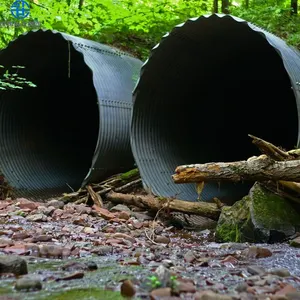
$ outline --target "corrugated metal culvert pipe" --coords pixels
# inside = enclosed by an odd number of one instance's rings
[[[15,65],[26,66],[19,74],[35,83],[38,88],[29,88],[19,91],[1,91],[0,102],[0,145],[1,149],[0,162],[1,170],[11,186],[15,189],[17,195],[39,198],[43,198],[71,191],[69,186],[76,191],[83,183],[97,181],[108,175],[131,168],[134,164],[130,144],[129,130],[132,105],[132,91],[137,80],[142,62],[113,48],[80,38],[57,32],[38,30],[19,37],[0,52],[0,64],[9,67]]]
[[[134,104],[131,133],[132,149],[144,183],[155,194],[163,196],[175,196],[180,199],[195,201],[197,194],[194,184],[175,185],[171,178],[176,166],[183,164],[242,160],[259,153],[247,135],[252,134],[289,149],[297,145],[299,122],[299,108],[300,54],[277,37],[239,18],[227,15],[209,15],[189,20],[185,23],[177,26],[154,48],[148,60],[142,68],[140,79],[134,91]],[[208,201],[214,196],[230,203],[248,193],[250,184],[207,183],[201,197]]]

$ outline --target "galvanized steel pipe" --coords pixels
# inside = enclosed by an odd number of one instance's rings
[[[0,102],[0,168],[7,181],[14,189],[16,195],[38,198],[45,198],[78,189],[83,184],[97,181],[111,174],[132,168],[134,163],[130,146],[129,128],[132,105],[132,91],[137,80],[142,62],[120,51],[101,44],[55,31],[46,31],[38,30],[19,37],[0,52],[0,64],[8,67],[19,65],[27,67],[19,73],[37,85],[37,88],[28,88],[18,91],[1,91]]]
[[[241,19],[228,15],[205,15],[188,21],[175,27],[153,50],[148,60],[142,67],[140,79],[134,91],[134,103],[131,132],[132,149],[145,186],[155,194],[163,196],[175,196],[180,199],[195,201],[197,196],[194,183],[177,185],[172,182],[171,176],[177,165],[209,162],[242,160],[259,153],[247,135],[252,134],[289,149],[297,145],[299,136],[299,106],[300,58],[299,53],[276,36]],[[203,199],[209,201],[213,197],[217,197],[229,203],[238,199],[248,192],[250,184],[207,183],[202,194]]]

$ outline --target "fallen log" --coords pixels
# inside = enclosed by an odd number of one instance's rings
[[[172,176],[175,183],[183,183],[215,181],[223,181],[223,180],[236,182],[243,181],[263,181],[270,180],[277,181],[281,180],[288,181],[300,182],[300,160],[276,161],[264,155],[257,157],[252,157],[246,161],[228,162],[198,164],[178,166],[175,171],[177,173]]]
[[[174,199],[161,197],[157,198],[153,196],[149,195],[144,196],[140,195],[124,194],[111,191],[106,195],[106,199],[114,203],[121,203],[127,205],[133,205],[145,209],[150,209],[156,211],[165,208],[169,211],[186,213],[187,214],[192,214],[206,217],[214,220],[218,220],[221,211],[216,204],[212,203],[202,202],[191,202]]]
[[[289,151],[285,151],[274,145],[273,144],[252,135],[248,135],[252,138],[252,143],[257,146],[260,151],[265,154],[272,159],[278,161],[293,160],[300,159],[300,149],[294,149]],[[286,181],[281,180],[277,182],[266,182],[262,184],[273,192],[278,194],[295,202],[300,203],[300,199],[296,196],[300,195],[300,183],[296,182]]]

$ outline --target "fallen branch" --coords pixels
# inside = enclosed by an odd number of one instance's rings
[[[265,155],[261,155],[261,156],[248,159],[247,161],[211,163],[179,166],[175,169],[176,174],[172,176],[175,183],[186,183],[206,181],[219,181],[224,180],[237,182],[242,181],[264,181],[268,180],[279,181],[279,180],[300,182],[300,160],[279,161],[275,161],[269,158]]]
[[[118,193],[111,191],[106,195],[106,199],[112,202],[117,203],[121,203],[127,205],[132,205],[146,209],[151,209],[157,211],[164,207],[172,211],[180,212],[189,214],[193,214],[210,218],[217,221],[221,211],[216,204],[212,203],[202,202],[191,202],[174,199],[166,198],[157,198],[149,195],[145,196],[126,194]]]

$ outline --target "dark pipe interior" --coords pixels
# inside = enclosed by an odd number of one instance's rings
[[[20,75],[35,83],[38,88],[26,88],[20,91],[1,92],[0,99],[2,117],[0,126],[1,142],[1,156],[0,161],[2,170],[7,179],[20,189],[22,196],[27,189],[29,195],[38,195],[43,199],[43,192],[51,190],[51,194],[71,191],[70,187],[77,191],[91,166],[92,159],[98,137],[99,121],[99,113],[97,103],[97,96],[93,86],[92,72],[84,63],[83,56],[70,45],[70,54],[68,48],[68,42],[59,35],[48,32],[35,32],[20,38],[0,53],[0,64],[9,67],[13,65],[21,65],[27,67],[19,71]],[[71,59],[69,76],[69,54]]]
[[[175,196],[187,200],[195,200],[197,196],[194,184],[175,185],[170,178],[177,166],[183,164],[242,160],[261,153],[252,145],[248,134],[253,134],[290,150],[297,144],[298,122],[295,97],[291,88],[291,83],[280,56],[262,35],[252,30],[245,24],[238,23],[230,18],[214,18],[210,20],[204,19],[195,22],[189,21],[181,28],[177,28],[166,38],[155,51],[144,69],[136,95],[135,114],[133,121],[133,134],[143,141],[136,144],[137,160],[145,181],[156,193],[166,196]],[[206,184],[202,197],[206,200],[216,196],[230,203],[247,193],[251,184],[223,184]],[[148,164],[144,158],[150,158]]]

